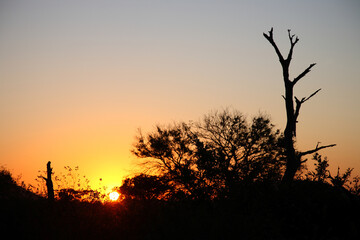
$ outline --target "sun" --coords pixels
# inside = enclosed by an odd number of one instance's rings
[[[109,196],[110,200],[115,201],[117,201],[120,195],[118,192],[114,191],[114,192],[109,193]]]

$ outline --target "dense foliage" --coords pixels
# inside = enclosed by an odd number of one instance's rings
[[[144,135],[140,133],[134,146],[133,153],[138,157],[145,160],[141,162],[145,169],[151,173],[155,173],[168,180],[169,187],[181,191],[190,198],[197,199],[206,199],[220,196],[227,197],[240,185],[256,182],[275,182],[281,179],[284,163],[281,135],[270,122],[269,118],[261,115],[254,117],[250,123],[246,121],[245,117],[238,112],[224,111],[206,115],[202,121],[191,123],[180,123],[165,127],[158,126],[154,132]]]

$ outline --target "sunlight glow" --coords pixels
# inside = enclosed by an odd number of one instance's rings
[[[110,194],[109,192],[109,196],[110,200],[114,201],[118,200],[118,199],[120,195],[118,192],[111,192]]]

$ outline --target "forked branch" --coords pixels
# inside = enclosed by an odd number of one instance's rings
[[[288,62],[290,62],[292,57],[293,51],[293,49],[296,44],[299,40],[299,38],[297,36],[293,35],[291,35],[291,31],[292,30],[288,29],[288,34],[291,46],[289,52],[288,56],[286,60]],[[295,40],[294,38],[295,36]]]
[[[279,61],[282,63],[286,62],[285,61],[282,55],[273,38],[273,28],[271,28],[271,30],[267,33],[269,34],[263,33],[263,35],[270,43],[274,48],[279,58]]]
[[[295,46],[295,45],[299,40],[299,38],[297,36],[293,35],[291,35],[291,31],[292,30],[288,29],[288,34],[291,45],[291,46]],[[295,41],[294,39],[295,36]]]
[[[309,96],[307,97],[305,97],[300,100],[296,97],[295,96],[296,107],[294,115],[295,122],[297,123],[297,117],[298,119],[300,109],[302,104],[318,93],[321,89],[319,89],[317,90]],[[296,132],[294,132],[295,137],[296,136]]]

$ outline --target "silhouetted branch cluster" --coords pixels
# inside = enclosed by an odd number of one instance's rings
[[[224,111],[206,115],[202,121],[187,124],[183,123],[165,127],[157,126],[156,131],[145,136],[140,133],[134,146],[133,153],[144,161],[146,169],[165,177],[171,184],[171,188],[180,189],[185,194],[194,198],[210,198],[222,195],[226,196],[239,184],[250,183],[256,181],[276,181],[280,179],[283,171],[283,149],[281,145],[282,138],[279,132],[275,130],[269,119],[263,116],[256,116],[249,124],[241,113]]]
[[[324,182],[329,178],[329,174],[328,167],[329,167],[328,160],[325,156],[324,160],[321,155],[319,153],[315,153],[313,157],[313,160],[317,161],[314,163],[315,167],[315,169],[314,171],[310,171],[307,173],[306,174],[306,178],[312,181],[323,182]]]
[[[61,172],[58,174],[51,173],[54,177],[55,188],[53,188],[54,199],[70,201],[81,201],[92,202],[103,201],[106,196],[104,192],[105,188],[100,190],[100,188],[95,190],[90,188],[90,182],[85,175],[81,176],[80,177],[78,165],[73,168],[69,166],[65,166],[64,168],[66,172]],[[40,180],[44,180],[47,185],[46,178],[41,175],[39,175],[36,180],[40,183],[36,192],[36,194],[43,195],[42,191],[40,189],[42,188],[41,183],[45,182]]]
[[[334,177],[328,169],[329,165],[327,157],[323,158],[319,153],[315,152],[313,157],[315,168],[313,171],[307,171],[304,176],[305,180],[309,180],[313,182],[317,182],[329,184],[333,185],[335,188],[339,188],[345,191],[353,194],[360,197],[360,185],[359,183],[360,179],[358,175],[350,179],[353,169],[348,167],[344,173],[340,173],[340,167],[338,167],[336,175]]]

